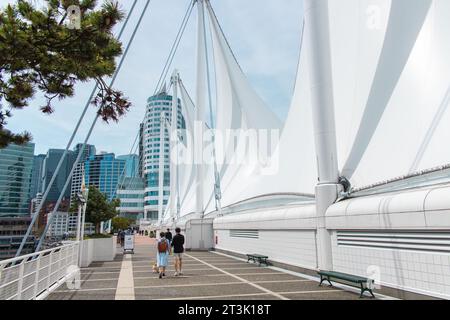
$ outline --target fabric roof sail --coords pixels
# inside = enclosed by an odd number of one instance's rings
[[[253,149],[247,145],[248,139],[248,134],[255,134],[258,139],[262,138],[260,129],[269,131],[273,129],[280,131],[282,127],[282,123],[256,93],[249,83],[234,56],[209,2],[206,2],[208,15],[210,23],[214,58],[214,67],[216,79],[216,143],[217,159],[221,181],[222,194],[226,196],[230,183],[239,178],[241,172],[251,172],[255,174],[258,169],[253,158],[260,151],[259,146]],[[209,209],[213,208],[214,201],[212,195],[209,198]],[[224,205],[228,204],[225,199]],[[269,152],[273,152],[274,147]]]
[[[450,1],[444,0],[329,0],[333,90],[335,103],[338,159],[341,174],[350,179],[353,187],[361,187],[419,170],[450,163],[450,149],[441,147],[450,139],[450,130],[445,124],[450,122],[448,107],[450,100],[450,44]],[[313,134],[307,54],[309,45],[305,41],[301,52],[295,90],[289,114],[271,161],[278,161],[278,169],[268,174],[263,166],[252,167],[244,164],[220,164],[226,156],[238,157],[237,149],[222,141],[219,166],[222,182],[223,207],[257,196],[278,193],[313,193],[317,178],[317,173]],[[250,86],[238,64],[229,46],[211,7],[207,2],[210,22],[216,75],[217,113],[216,123],[218,129],[281,128],[279,122]],[[213,210],[213,178],[208,187],[209,211]],[[243,146],[242,137],[238,137],[238,147]],[[245,157],[250,157],[249,151],[244,148]]]
[[[222,203],[224,207],[240,201],[259,196],[281,193],[313,193],[315,184],[317,180],[317,171],[315,162],[310,95],[307,85],[308,77],[306,70],[306,55],[303,54],[299,66],[297,84],[288,118],[279,141],[276,139],[281,132],[279,122],[270,110],[254,92],[238,64],[231,50],[211,8],[209,6],[215,62],[217,94],[217,126],[222,130],[230,128],[259,129],[280,129],[272,134],[276,135],[270,139],[260,136],[261,140],[267,139],[272,146],[267,162],[255,167],[250,165],[233,163],[222,166],[222,190]],[[225,147],[225,151],[230,152],[234,151]]]
[[[448,37],[450,33],[450,2],[443,0],[380,0],[376,1],[346,0],[342,1],[332,0],[330,4],[330,23],[333,71],[333,80],[336,110],[339,163],[343,175],[350,179],[354,187],[361,187],[419,170],[450,163],[450,152],[441,148],[450,137],[450,133],[443,123],[449,116],[446,111],[449,101],[450,70]]]
[[[273,167],[269,170],[260,171],[259,174],[239,172],[239,180],[234,180],[229,189],[235,191],[228,196],[227,202],[231,204],[257,196],[284,193],[313,194],[315,186],[317,182],[317,170],[313,132],[312,118],[311,99],[309,87],[309,76],[307,71],[307,56],[308,44],[304,43],[301,53],[298,68],[295,90],[292,100],[290,109],[280,140],[271,160]]]

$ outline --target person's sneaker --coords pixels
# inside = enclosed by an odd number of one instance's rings
[[[159,279],[162,279],[163,274],[161,272],[159,275]]]
[[[180,271],[179,274],[180,276],[184,274]]]
[[[164,272],[163,274],[161,275],[165,277],[166,276]]]
[[[174,276],[178,276],[178,273],[176,272],[175,271]]]

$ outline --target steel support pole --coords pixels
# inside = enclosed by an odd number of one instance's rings
[[[78,206],[77,222],[76,235],[76,240],[77,242],[80,241],[81,222],[82,209],[82,205],[81,202]]]
[[[331,234],[326,227],[326,210],[336,201],[340,187],[338,183],[339,179],[337,160],[337,155],[335,121],[332,77],[331,54],[329,28],[328,0],[305,0],[305,33],[308,44],[308,62],[310,78],[315,142],[316,147],[319,182],[316,188],[317,239],[318,259],[318,268],[324,270],[333,270],[331,239]]]
[[[172,225],[174,227],[177,208],[177,183],[178,179],[177,174],[177,169],[178,163],[176,163],[176,155],[178,152],[178,85],[178,72],[179,71],[175,70],[172,76],[171,82],[173,87],[172,102],[172,108],[170,124],[170,154],[169,158],[170,164],[170,208],[169,208]]]
[[[206,86],[207,82],[206,66],[205,62],[206,60],[205,45],[206,33],[204,21],[205,17],[204,0],[197,0],[198,16],[197,52],[197,82],[196,95],[197,99],[194,129],[194,162],[196,170],[196,177],[195,181],[196,191],[196,213],[203,217],[204,213],[204,191],[203,187],[204,181],[204,170],[203,151],[204,147],[203,143],[206,102],[206,94],[207,90]]]
[[[216,210],[219,216],[222,216],[222,209],[221,200],[222,196],[220,174],[218,170],[216,151],[216,138],[214,130],[215,130],[215,124],[213,110],[212,94],[211,81],[211,74],[209,64],[209,56],[206,37],[206,33],[204,33],[204,44],[206,71],[207,80],[208,98],[208,102],[210,117],[210,125],[212,132],[211,138],[212,142],[213,163],[214,175],[214,194],[215,200]],[[205,17],[203,21],[205,31],[206,29],[206,22]],[[207,1],[209,0],[204,0],[205,6]]]
[[[88,198],[89,188],[87,188],[86,191],[85,202],[82,207],[82,214],[81,229],[80,233],[79,252],[79,265],[81,269],[82,263],[83,246],[84,242],[85,224],[85,222],[86,213]]]

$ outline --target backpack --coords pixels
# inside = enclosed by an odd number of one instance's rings
[[[159,253],[163,253],[167,252],[168,248],[168,245],[166,240],[160,240],[162,241],[158,242],[158,251]]]

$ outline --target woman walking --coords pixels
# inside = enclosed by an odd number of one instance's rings
[[[165,236],[164,232],[160,232],[160,239],[158,240],[157,247],[157,257],[159,272],[159,276],[160,280],[163,276],[165,276],[166,267],[168,266],[168,261],[169,251],[170,249],[169,242],[165,237]]]

